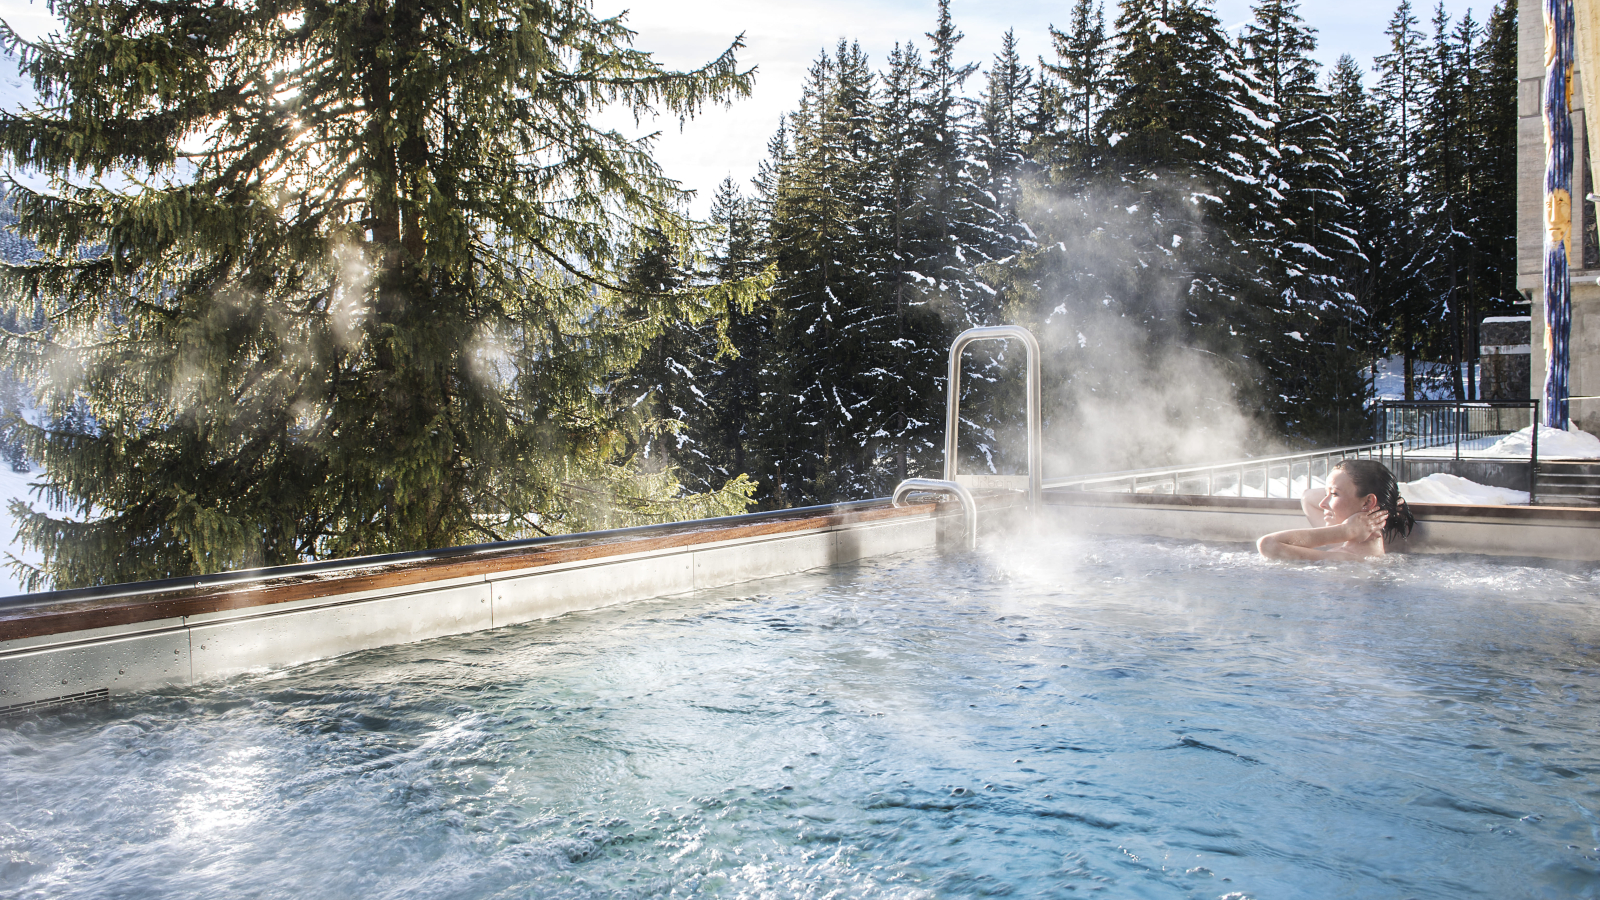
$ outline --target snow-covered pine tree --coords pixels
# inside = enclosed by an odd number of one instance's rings
[[[1078,421],[1080,403],[1098,409],[1148,408],[1150,415],[1188,418],[1203,430],[1242,396],[1276,414],[1284,402],[1262,366],[1264,351],[1274,340],[1292,340],[1274,331],[1272,275],[1261,245],[1264,223],[1274,222],[1274,200],[1258,173],[1270,146],[1237,50],[1203,1],[1124,0],[1120,8],[1109,66],[1105,109],[1093,123],[1092,144],[1082,153],[1048,153],[1049,171],[1025,196],[1024,217],[1036,235],[1037,248],[1023,253],[1003,278],[1017,321],[1033,326],[1046,350],[1045,389],[1055,416],[1046,420],[1046,431]],[[1073,466],[1161,464],[1180,448],[1158,442],[1122,453],[1080,444],[1073,451]],[[1172,395],[1165,378],[1178,371],[1206,389],[1177,408],[1162,408],[1163,398]],[[1058,57],[1057,72],[1072,62]]]
[[[1328,97],[1318,82],[1315,32],[1304,24],[1294,0],[1260,0],[1242,34],[1243,49],[1257,90],[1254,96],[1267,126],[1268,151],[1260,157],[1263,182],[1276,196],[1277,215],[1263,226],[1263,247],[1274,288],[1273,312],[1281,338],[1270,343],[1266,359],[1286,400],[1281,423],[1284,432],[1304,440],[1346,443],[1365,437],[1367,382],[1362,373],[1369,350],[1363,337],[1364,315],[1344,282],[1357,250],[1351,221],[1353,214],[1342,191],[1344,156],[1336,146]]]
[[[956,62],[956,47],[965,36],[956,28],[949,10],[949,0],[940,0],[936,29],[926,34],[931,46],[922,74],[921,104],[926,172],[923,177],[922,227],[933,242],[931,256],[920,261],[926,277],[933,280],[924,287],[955,330],[994,323],[997,313],[993,291],[975,276],[974,267],[989,258],[994,211],[985,200],[984,174],[973,154],[974,104],[962,93],[965,81],[979,68],[976,64]]]
[[[49,498],[84,519],[23,510],[22,536],[46,557],[29,586],[91,584],[496,539],[543,526],[570,486],[606,480],[628,439],[626,409],[595,385],[629,367],[668,321],[703,313],[691,292],[631,292],[615,278],[649,227],[682,245],[691,226],[676,210],[682,195],[641,143],[594,124],[603,107],[684,115],[749,92],[731,50],[700,70],[670,73],[636,48],[622,19],[597,19],[586,2],[347,0],[205,4],[188,0],[87,0],[58,6],[62,32],[35,44],[6,34],[43,101],[35,112],[0,117],[4,162],[55,177],[53,193],[13,186],[22,232],[41,247],[40,261],[5,268],[11,302],[45,305],[46,330],[5,340],[7,362],[41,387],[46,410],[87,403],[86,428],[34,432],[31,450],[49,470]]]
[[[867,349],[862,320],[876,279],[866,238],[874,180],[872,74],[860,47],[841,41],[832,56],[825,53],[813,64],[799,108],[788,120],[792,145],[778,170],[767,237],[767,252],[775,268],[772,299],[775,311],[773,352],[762,373],[763,404],[756,430],[762,456],[772,462],[771,486],[762,485],[776,505],[790,506],[872,495],[867,478],[868,454],[858,434],[865,420],[862,408],[873,401],[855,390],[857,375],[872,368],[863,356]]]
[[[1382,348],[1387,336],[1377,331],[1373,310],[1382,307],[1398,263],[1392,255],[1398,246],[1393,236],[1405,213],[1400,199],[1392,191],[1392,161],[1384,150],[1385,122],[1364,86],[1362,69],[1351,56],[1343,55],[1328,77],[1329,112],[1335,149],[1343,160],[1338,187],[1348,210],[1355,251],[1339,274],[1342,283],[1354,298],[1351,323],[1351,344],[1370,359]]]
[[[1472,243],[1481,257],[1473,294],[1480,315],[1473,315],[1473,332],[1468,345],[1475,349],[1479,343],[1475,328],[1482,315],[1507,315],[1521,298],[1516,289],[1516,246],[1517,40],[1517,3],[1513,0],[1499,0],[1487,20],[1483,43],[1477,57],[1475,86],[1469,102],[1475,158],[1471,163],[1478,188],[1468,222]]]
[[[988,255],[1003,260],[1014,256],[1032,243],[1019,217],[1018,204],[1029,162],[1025,151],[1035,136],[1029,131],[1028,100],[1033,80],[1033,70],[1022,63],[1017,53],[1014,31],[1008,30],[1003,37],[1001,51],[996,54],[986,76],[986,84],[981,100],[981,122],[976,135],[976,151],[985,168],[984,197],[991,209],[994,223]],[[1005,301],[1003,297],[997,299],[997,307],[1003,310]]]
[[[715,377],[717,364],[732,352],[726,333],[727,309],[714,318],[705,308],[715,301],[703,294],[689,302],[702,307],[666,325],[628,370],[615,374],[605,386],[606,392],[624,402],[632,423],[624,432],[630,440],[620,455],[623,464],[598,470],[598,475],[569,481],[558,502],[541,512],[541,530],[571,530],[574,522],[590,530],[741,513],[750,506],[754,485],[747,476],[716,466],[702,436],[710,431],[715,411],[703,387]],[[620,279],[624,290],[632,294],[666,296],[686,293],[694,284],[707,282],[712,274],[694,265],[694,256],[684,246],[672,244],[661,230],[649,229]]]
[[[888,489],[906,477],[938,475],[943,420],[938,407],[943,381],[943,351],[951,331],[923,288],[931,279],[926,262],[941,250],[926,226],[926,178],[929,167],[927,142],[929,108],[921,99],[924,65],[915,44],[895,45],[880,78],[875,124],[875,170],[880,174],[873,189],[871,228],[867,235],[877,275],[872,296],[873,346],[863,349],[872,355],[873,365],[863,374],[863,387],[875,397],[866,436]]]
[[[972,265],[986,292],[993,290],[991,319],[984,324],[1013,321],[1018,312],[1008,289],[1012,267],[1038,245],[1028,224],[1021,219],[1025,186],[1039,179],[1040,167],[1029,159],[1028,149],[1038,145],[1037,121],[1032,110],[1033,69],[1023,65],[1016,51],[1014,33],[1007,31],[987,73],[979,104],[980,119],[973,133],[973,154],[984,166],[976,205],[984,234],[983,260]],[[976,445],[962,448],[972,461],[989,471],[1020,475],[1026,463],[1024,350],[1020,345],[974,344],[969,351],[971,377],[964,377],[963,417],[972,423]]]
[[[962,91],[977,64],[956,62],[957,47],[964,36],[954,24],[947,0],[940,0],[936,29],[926,34],[930,44],[920,92],[926,170],[922,179],[919,225],[928,251],[917,263],[924,277],[916,287],[944,318],[950,337],[970,327],[998,324],[1002,316],[999,291],[983,279],[983,265],[999,257],[1015,255],[1019,243],[1007,238],[999,199],[987,191],[988,174],[982,164],[975,129],[978,111]],[[1021,360],[1020,347],[983,342],[966,353],[963,383],[961,435],[958,439],[964,471],[1012,470],[1005,458],[1026,451],[1018,411],[1023,408],[1012,377],[1001,377],[1007,359]],[[927,407],[938,422],[936,401]]]
[[[726,478],[771,471],[771,464],[752,453],[751,427],[760,406],[759,373],[772,349],[772,311],[765,290],[748,303],[730,306],[726,318],[716,320],[721,329],[717,355],[710,361],[709,371],[702,379],[708,417],[695,427],[709,475]],[[709,258],[712,278],[725,283],[769,278],[760,250],[761,237],[754,203],[743,196],[731,178],[723,180],[710,208],[710,221],[719,234]]]
[[[1105,168],[1121,192],[1105,227],[1123,241],[1131,264],[1104,276],[1105,292],[1143,329],[1151,345],[1204,349],[1234,367],[1233,381],[1241,390],[1254,383],[1262,351],[1282,337],[1272,330],[1271,292],[1263,262],[1264,223],[1274,222],[1276,202],[1258,176],[1259,160],[1270,151],[1262,122],[1249,107],[1248,86],[1239,78],[1242,64],[1208,5],[1200,0],[1124,0],[1117,22],[1118,45],[1112,64],[1114,94],[1098,124]],[[1269,386],[1264,401],[1276,412],[1281,402]]]
[[[1414,216],[1418,244],[1414,261],[1430,302],[1420,307],[1424,323],[1419,335],[1423,354],[1429,359],[1452,363],[1451,387],[1457,399],[1465,399],[1465,385],[1461,374],[1465,278],[1475,251],[1468,245],[1466,196],[1473,191],[1470,172],[1466,171],[1468,131],[1466,99],[1471,65],[1478,40],[1476,23],[1467,15],[1463,40],[1458,44],[1450,16],[1442,3],[1436,6],[1423,74],[1425,100],[1418,128],[1420,153],[1415,168],[1418,203]]]
[[[1374,58],[1378,80],[1371,93],[1384,122],[1384,151],[1390,160],[1388,188],[1398,205],[1397,216],[1383,239],[1386,245],[1381,255],[1385,268],[1372,310],[1375,321],[1385,323],[1384,341],[1389,350],[1402,356],[1405,399],[1415,398],[1415,365],[1424,346],[1432,297],[1419,259],[1427,250],[1416,220],[1422,204],[1416,162],[1422,153],[1422,121],[1427,102],[1427,44],[1409,0],[1401,0],[1386,29],[1390,51]]]
[[[1106,32],[1103,3],[1095,0],[1075,0],[1070,15],[1069,31],[1063,32],[1051,26],[1050,35],[1058,63],[1041,62],[1043,73],[1054,76],[1060,84],[1060,94],[1055,98],[1061,104],[1056,116],[1061,131],[1058,139],[1046,143],[1048,154],[1045,161],[1059,165],[1070,159],[1089,162],[1095,145],[1095,125],[1107,101],[1111,87],[1110,62],[1112,43]]]
[[[1452,386],[1457,399],[1476,399],[1476,386],[1469,374],[1477,358],[1478,322],[1487,311],[1505,312],[1514,296],[1514,278],[1502,275],[1513,268],[1514,182],[1507,175],[1515,166],[1506,131],[1514,129],[1514,64],[1506,65],[1504,50],[1496,66],[1494,35],[1473,20],[1470,10],[1453,24],[1442,7],[1436,12],[1427,73],[1428,100],[1420,123],[1421,151],[1417,164],[1418,193],[1422,203],[1416,217],[1422,248],[1415,259],[1437,302],[1429,312],[1428,346],[1434,358],[1452,363]],[[1501,16],[1502,42],[1506,30],[1503,4],[1490,17]]]
[[[717,316],[686,318],[669,325],[613,390],[626,399],[637,418],[639,442],[632,455],[642,471],[665,472],[689,489],[686,497],[719,495],[725,503],[748,498],[754,486],[748,477],[753,460],[745,449],[747,423],[757,404],[755,372],[769,344],[768,311],[762,297],[748,304],[736,303]],[[749,206],[730,177],[721,183],[710,209],[710,225],[717,231],[712,248],[701,266],[688,267],[683,252],[653,233],[626,274],[630,286],[641,291],[673,292],[698,283],[764,282]]]

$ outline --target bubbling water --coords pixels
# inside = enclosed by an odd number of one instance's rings
[[[7,897],[964,897],[977,895],[1195,897],[1600,897],[1600,610],[1600,570],[1460,558],[1391,557],[1368,564],[1304,566],[1265,562],[1236,547],[1125,539],[1064,541],[1011,542],[1005,554],[900,558],[359,654],[222,683],[0,722],[0,895]]]

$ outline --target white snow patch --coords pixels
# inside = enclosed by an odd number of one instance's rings
[[[1401,493],[1408,503],[1421,503],[1467,505],[1526,505],[1530,501],[1528,492],[1506,488],[1484,485],[1459,476],[1443,473],[1434,473],[1423,478],[1398,485]]]
[[[1600,438],[1582,430],[1562,430],[1540,425],[1538,433],[1539,459],[1600,459]],[[1497,457],[1526,458],[1530,456],[1533,433],[1532,426],[1506,436],[1483,451],[1475,451],[1474,455]]]

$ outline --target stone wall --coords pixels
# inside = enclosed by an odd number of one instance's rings
[[[1484,319],[1480,326],[1480,341],[1479,398],[1486,401],[1525,400],[1530,396],[1530,318],[1526,316],[1513,317],[1492,317]]]

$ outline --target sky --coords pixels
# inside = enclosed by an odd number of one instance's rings
[[[742,32],[747,46],[738,55],[742,66],[757,68],[755,93],[728,109],[712,108],[680,130],[676,119],[650,122],[639,133],[658,130],[657,157],[667,173],[698,193],[693,212],[703,215],[720,180],[731,176],[746,190],[783,115],[796,106],[807,69],[823,50],[831,50],[840,38],[858,41],[876,69],[896,42],[916,42],[926,49],[925,33],[934,27],[938,0],[600,0],[593,0],[595,11],[606,16],[628,11],[627,21],[638,34],[635,47],[653,53],[664,65],[682,68],[696,67],[716,57]],[[964,59],[987,67],[1008,28],[1015,30],[1022,58],[1036,67],[1036,57],[1050,54],[1048,26],[1066,27],[1072,0],[951,0],[952,17],[966,36],[958,48]],[[1399,0],[1303,0],[1299,12],[1320,35],[1316,57],[1328,67],[1347,52],[1369,69],[1372,56],[1384,52],[1384,30]],[[26,37],[50,31],[53,21],[44,0],[0,0],[0,17]],[[1234,30],[1250,19],[1250,0],[1216,0],[1215,9],[1224,26]],[[1479,22],[1488,17],[1493,0],[1445,0],[1444,7],[1453,18],[1470,9]],[[1412,0],[1425,27],[1434,7],[1428,0]],[[981,71],[968,86],[975,97],[982,85]],[[1108,19],[1115,19],[1115,1],[1108,2]]]

